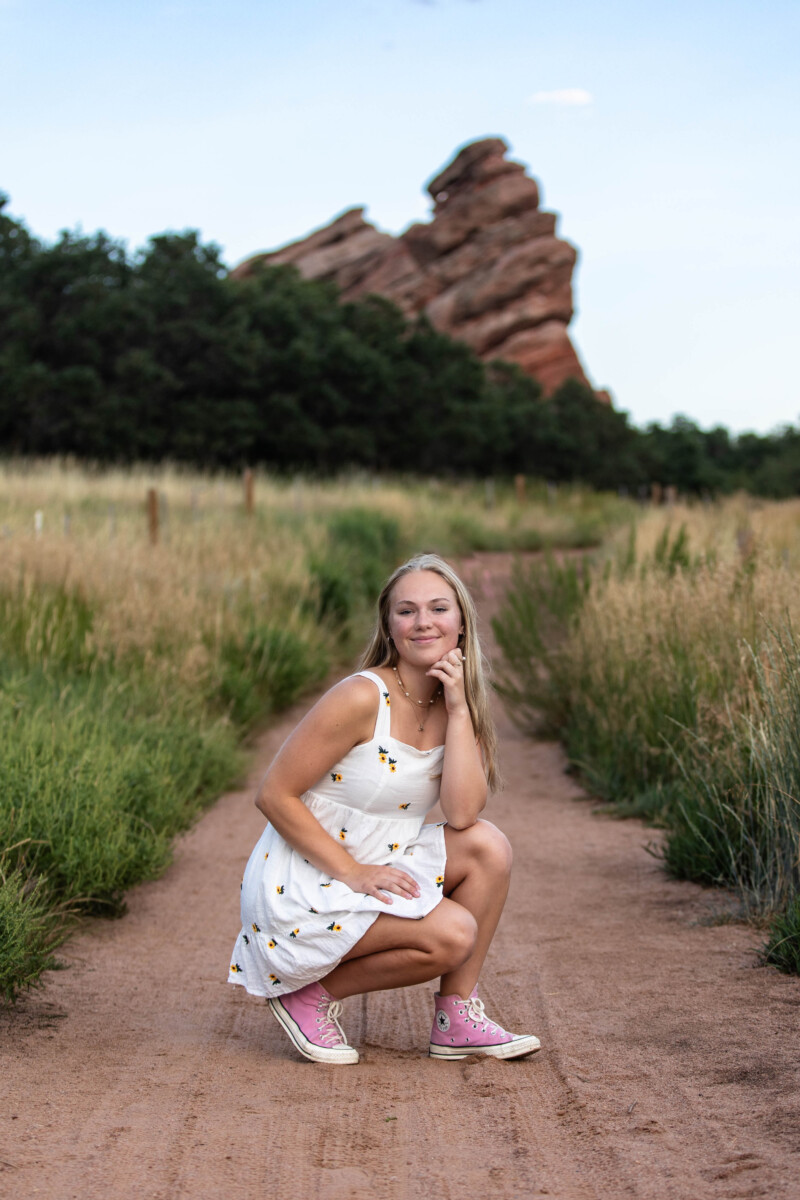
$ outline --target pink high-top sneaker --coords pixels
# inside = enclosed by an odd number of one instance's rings
[[[477,986],[466,1001],[457,995],[443,996],[437,993],[435,997],[436,1008],[429,1049],[429,1056],[444,1059],[462,1059],[471,1054],[479,1054],[506,1059],[525,1056],[541,1048],[539,1039],[532,1035],[515,1035],[505,1030],[486,1016],[483,1001],[478,998]]]
[[[358,1064],[359,1058],[357,1050],[349,1045],[338,1020],[343,1005],[327,993],[320,983],[314,982],[294,992],[268,1000],[268,1006],[301,1054],[312,1061],[335,1064]]]

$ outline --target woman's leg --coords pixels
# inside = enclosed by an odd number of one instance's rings
[[[475,991],[481,969],[500,917],[507,894],[512,855],[510,846],[504,835],[488,822],[480,821],[463,831],[445,829],[447,848],[447,864],[444,889],[449,896],[473,915],[477,926],[477,935],[472,953],[462,963],[443,974],[436,1002],[429,1052],[434,1059],[459,1060],[474,1052],[505,1060],[524,1057],[540,1049],[539,1039],[531,1034],[512,1034],[486,1015],[483,1003]]]
[[[444,827],[447,854],[444,893],[472,915],[477,925],[477,934],[472,952],[464,961],[446,970],[441,979],[440,992],[442,996],[457,995],[465,999],[470,996],[478,981],[482,966],[497,927],[507,896],[512,859],[511,846],[503,833],[488,821],[480,820],[463,831]]]
[[[443,901],[420,921],[382,913],[362,938],[331,973],[319,982],[337,999],[369,991],[402,987],[424,982],[441,975],[441,994],[468,997],[474,988],[501,915],[507,894],[512,857],[511,847],[505,835],[489,822],[480,820],[466,830],[444,828],[447,857]]]
[[[320,981],[328,993],[339,1000],[352,995],[371,991],[403,987],[430,980],[444,972],[451,971],[473,955],[477,934],[476,921],[467,909],[448,899],[443,899],[426,917],[416,920],[381,913],[362,939],[355,945],[336,968]]]

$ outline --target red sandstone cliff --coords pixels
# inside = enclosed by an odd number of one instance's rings
[[[345,302],[374,292],[393,300],[408,316],[424,312],[435,328],[465,342],[483,359],[500,358],[516,362],[550,392],[570,376],[589,383],[566,330],[573,314],[571,280],[578,253],[572,245],[555,236],[557,214],[540,211],[537,181],[526,175],[523,165],[506,159],[508,147],[501,138],[489,138],[466,145],[427,187],[435,203],[431,222],[414,224],[398,238],[381,232],[363,218],[363,208],[352,208],[322,229],[275,252],[257,255],[240,264],[231,274],[244,279],[257,264],[293,263],[305,278],[335,280]]]

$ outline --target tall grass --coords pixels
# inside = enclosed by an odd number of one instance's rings
[[[174,470],[91,471],[66,462],[0,465],[0,864],[0,996],[11,999],[53,965],[56,948],[79,913],[119,914],[131,884],[160,873],[169,861],[171,840],[242,769],[241,742],[265,719],[325,677],[331,666],[348,662],[365,635],[371,602],[385,575],[412,550],[431,549],[448,555],[484,548],[596,544],[629,510],[623,502],[572,487],[555,495],[535,486],[521,505],[509,484],[495,486],[355,478],[324,483],[255,476],[256,511],[245,513],[241,480]],[[148,541],[144,499],[149,486],[159,489],[161,518],[158,544]]]
[[[800,734],[799,653],[793,624],[800,616],[800,509],[797,504],[750,507],[740,498],[721,507],[650,514],[590,565],[561,560],[518,570],[496,628],[506,661],[501,685],[529,725],[558,731],[592,790],[622,814],[639,814],[667,828],[665,862],[675,875],[736,887],[747,915],[782,919],[782,935],[771,939],[770,960],[794,970],[800,927],[785,931],[799,885],[798,738]]]
[[[54,587],[39,591],[22,589],[0,601],[0,876],[0,995],[11,1000],[53,963],[53,953],[78,913],[92,911],[112,915],[122,911],[124,891],[134,883],[159,873],[169,861],[172,837],[236,774],[240,766],[235,725],[184,688],[168,686],[165,675],[151,680],[139,662],[117,663],[110,655],[100,660],[92,643],[93,610],[87,600]]]
[[[682,774],[681,799],[672,817],[665,855],[667,864],[676,876],[735,887],[747,915],[777,914],[777,923],[767,948],[767,960],[794,970],[800,963],[800,925],[796,906],[800,893],[800,646],[789,623],[781,629],[766,629],[757,655],[751,652],[752,679],[739,711],[731,711],[719,730],[702,730],[690,741],[677,762]]]

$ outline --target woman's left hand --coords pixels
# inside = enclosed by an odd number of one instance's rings
[[[427,675],[438,680],[442,683],[446,708],[449,716],[468,711],[465,692],[464,675],[464,667],[465,659],[459,647],[448,652],[427,671]]]

